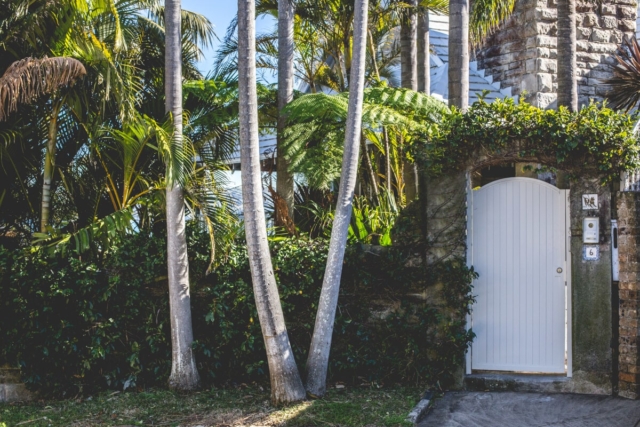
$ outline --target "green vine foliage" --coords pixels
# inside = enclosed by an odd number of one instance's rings
[[[0,247],[0,363],[20,364],[27,385],[46,394],[71,396],[107,388],[117,390],[165,385],[170,371],[171,355],[164,236],[139,234],[113,248],[102,258],[80,257],[69,252],[49,258],[43,251],[30,253]],[[471,284],[474,274],[459,260],[449,261],[426,272],[420,267],[406,266],[407,254],[396,248],[383,250],[363,245],[350,245],[347,251],[330,361],[330,381],[427,384],[439,383],[444,386],[453,379],[474,334],[465,330],[464,319],[469,307]],[[254,381],[268,384],[266,356],[253,296],[246,246],[241,240],[233,244],[227,252],[225,260],[209,275],[205,274],[209,264],[208,234],[190,225],[189,238],[196,362],[206,386]],[[328,241],[323,239],[291,238],[271,243],[271,250],[285,316],[296,360],[302,369],[309,347],[328,249]]]
[[[512,98],[488,103],[482,100],[473,104],[465,114],[455,109],[447,114],[440,123],[429,128],[429,132],[423,134],[422,143],[413,145],[418,164],[435,176],[450,171],[514,161],[523,161],[539,163],[549,167],[566,171],[575,176],[588,174],[602,178],[603,184],[618,179],[621,172],[640,168],[638,137],[633,130],[637,117],[612,110],[601,104],[591,103],[573,114],[563,107],[556,110],[542,110],[524,102],[516,103]]]

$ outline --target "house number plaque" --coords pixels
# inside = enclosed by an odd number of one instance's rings
[[[599,251],[599,246],[584,246],[583,249],[583,259],[588,261],[593,260],[599,260],[600,256]]]

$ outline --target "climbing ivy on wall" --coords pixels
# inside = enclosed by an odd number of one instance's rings
[[[423,136],[422,141],[414,146],[414,154],[420,166],[434,176],[450,171],[474,168],[512,161],[534,162],[566,171],[575,176],[587,174],[601,178],[603,183],[618,179],[621,172],[640,168],[638,137],[633,130],[638,116],[617,112],[601,104],[593,103],[572,114],[564,106],[556,110],[543,110],[526,103],[507,99],[488,103],[483,100],[476,102],[464,113],[455,109],[445,115],[441,122],[431,127]]]

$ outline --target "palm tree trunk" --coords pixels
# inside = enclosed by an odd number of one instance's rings
[[[449,106],[454,106],[462,110],[467,110],[469,101],[468,99],[469,87],[469,0],[449,0],[449,58],[448,81],[448,98]]]
[[[242,192],[246,236],[255,300],[266,349],[271,381],[271,400],[275,405],[305,399],[305,391],[294,359],[287,332],[268,247],[259,156],[257,98],[255,58],[255,0],[238,0],[238,73],[239,95],[239,121],[240,129]]]
[[[578,111],[578,99],[576,75],[576,42],[577,38],[576,29],[576,5],[575,0],[559,0],[557,5],[558,21],[557,37],[558,41],[557,45],[558,53],[557,67],[558,83],[558,93],[557,102],[558,106],[565,106],[571,111]]]
[[[366,139],[363,134],[361,137],[362,153],[364,162],[371,181],[371,187],[373,195],[375,199],[376,203],[379,203],[379,192],[376,173],[375,173],[367,148],[366,143]]]
[[[430,94],[430,55],[429,14],[428,10],[422,10],[418,16],[418,23],[417,38],[418,42],[417,47],[417,55],[418,91]]]
[[[410,8],[406,11],[406,15],[403,19],[401,25],[401,83],[402,87],[417,91],[418,89],[418,80],[417,43],[418,39],[417,26],[417,12],[418,0],[409,0]],[[404,169],[406,172],[404,179],[406,184],[405,189],[405,196],[407,203],[415,199],[417,195],[418,188],[417,173],[416,166],[412,165],[407,162]]]
[[[385,166],[386,180],[385,182],[387,189],[388,194],[391,195],[392,193],[392,181],[391,158],[391,153],[389,137],[387,130],[384,126],[383,128],[383,133],[385,152]]]
[[[199,378],[192,349],[193,335],[190,302],[189,267],[187,249],[183,190],[176,181],[168,183],[166,193],[167,246],[168,279],[170,306],[172,350],[172,368],[169,380],[169,388],[181,390],[193,390],[199,386]],[[165,110],[173,116],[173,144],[182,145],[182,98],[181,7],[180,0],[166,0],[165,6]]]
[[[51,205],[51,190],[55,167],[56,146],[57,138],[57,125],[58,117],[62,105],[62,101],[52,101],[52,115],[49,123],[48,138],[45,155],[42,196],[41,209],[41,216],[40,231],[45,233],[49,224]]]
[[[286,122],[285,118],[282,114],[282,109],[293,99],[294,57],[294,39],[293,35],[294,29],[294,6],[292,0],[278,0],[278,108],[279,114],[277,124],[277,154],[284,153],[283,142],[283,134]],[[293,174],[289,172],[289,162],[280,154],[277,159],[277,166],[276,191],[286,204],[288,212],[284,213],[276,212],[276,225],[281,226],[285,225],[285,214],[293,221],[294,217],[294,181]]]
[[[401,86],[415,91],[418,87],[417,76],[417,21],[416,16],[417,0],[409,0],[408,2],[412,7],[407,10],[406,14],[401,23]]]
[[[359,139],[361,135],[361,125],[363,104],[368,10],[368,0],[356,0],[355,7],[353,53],[349,92],[349,102],[345,141],[339,190],[330,243],[328,256],[314,330],[306,367],[307,392],[315,396],[323,396],[326,390],[326,380],[332,335],[339,292],[342,268],[349,224],[352,212],[353,193],[356,185],[359,153]]]

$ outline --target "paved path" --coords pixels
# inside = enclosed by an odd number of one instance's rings
[[[572,427],[640,427],[640,402],[607,396],[567,394],[548,394],[505,392],[449,392],[441,399],[436,400],[428,415],[418,425],[418,427]]]

